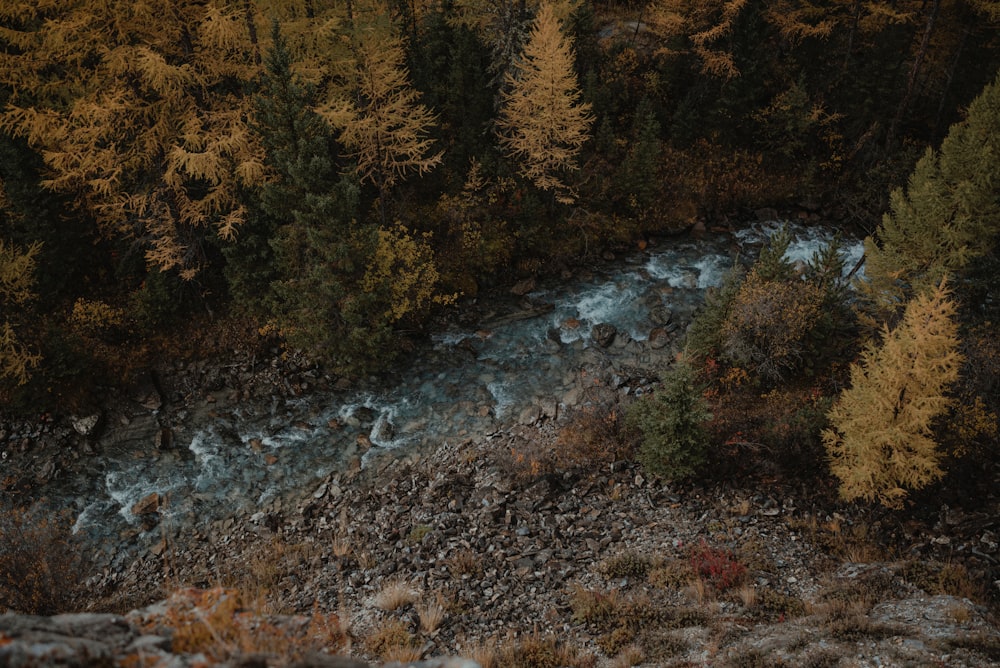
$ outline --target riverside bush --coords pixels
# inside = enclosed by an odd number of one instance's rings
[[[692,475],[705,461],[708,442],[704,424],[711,416],[700,390],[695,383],[695,372],[689,364],[682,361],[675,365],[665,378],[662,387],[651,395],[641,398],[629,407],[626,418],[628,424],[642,433],[639,458],[644,468],[651,473],[670,479],[682,478]]]
[[[26,614],[49,615],[68,612],[88,570],[72,535],[69,518],[64,515],[53,517],[41,517],[22,508],[6,508],[0,505],[0,610],[9,609]]]

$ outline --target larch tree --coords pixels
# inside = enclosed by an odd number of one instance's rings
[[[865,240],[867,281],[858,284],[877,310],[892,312],[900,308],[911,295],[938,283],[944,275],[962,271],[971,261],[995,249],[1000,229],[1000,135],[1000,79],[999,75],[970,106],[966,120],[953,126],[938,150],[928,149],[910,177],[907,188],[894,191],[891,196],[891,212],[885,215],[876,233],[877,240],[871,237]]]
[[[354,40],[355,64],[348,76],[346,91],[321,107],[318,112],[339,132],[339,139],[356,161],[359,181],[373,183],[378,190],[383,227],[387,222],[387,198],[393,186],[412,174],[424,175],[442,161],[442,153],[433,151],[434,140],[429,135],[436,118],[432,111],[419,102],[420,94],[410,83],[408,72],[404,64],[406,56],[402,40],[397,36],[369,27],[355,30]]]
[[[23,385],[29,380],[31,372],[41,361],[41,356],[30,349],[18,335],[17,323],[13,317],[23,306],[33,298],[35,262],[40,246],[35,244],[25,249],[6,243],[0,237],[0,311],[3,315],[0,319],[0,384],[6,382],[15,385]],[[3,189],[0,181],[0,209],[3,209]],[[4,394],[0,390],[0,398]]]
[[[237,189],[258,182],[263,175],[261,151],[248,129],[245,86],[259,71],[259,52],[251,4],[241,1],[178,0],[170,3],[111,0],[59,2],[7,2],[0,11],[0,75],[10,86],[9,104],[0,114],[0,128],[22,138],[43,155],[48,172],[45,187],[72,195],[82,212],[94,218],[104,236],[131,239],[144,250],[149,264],[161,270],[176,269],[183,278],[192,278],[204,262],[201,245],[205,230],[213,230],[224,239],[232,236],[245,218]]]
[[[660,51],[664,54],[685,52],[693,54],[699,61],[703,73],[724,79],[731,79],[739,76],[740,72],[728,42],[734,31],[737,22],[749,4],[747,0],[652,0],[649,11],[649,23],[654,33],[664,41]]]
[[[902,321],[895,329],[883,328],[882,344],[870,343],[858,363],[851,366],[851,387],[843,392],[827,415],[833,427],[822,432],[833,474],[839,479],[841,496],[847,500],[860,498],[899,508],[908,490],[921,488],[942,477],[941,453],[934,439],[934,423],[952,404],[946,393],[958,378],[962,357],[958,351],[959,339],[954,318],[956,307],[943,280],[936,288],[919,294],[907,305]]]
[[[561,32],[560,23],[550,5],[546,4],[540,8],[517,70],[507,74],[507,90],[502,93],[501,109],[497,124],[501,147],[517,162],[520,173],[541,190],[552,192],[560,202],[570,203],[574,198],[572,190],[565,182],[565,177],[577,168],[576,162],[582,146],[588,141],[593,120],[590,103],[580,102],[581,94],[574,68],[574,57],[570,42]]]

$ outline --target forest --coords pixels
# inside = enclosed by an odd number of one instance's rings
[[[643,0],[634,2],[501,0],[9,0],[0,5],[0,394],[4,411],[70,410],[159,360],[216,353],[247,333],[303,351],[345,379],[378,372],[399,361],[439,315],[521,279],[579,264],[699,225],[736,226],[764,208],[797,213],[866,237],[866,280],[850,295],[833,247],[803,270],[782,261],[780,237],[756,264],[711,294],[689,333],[686,354],[658,392],[629,413],[647,436],[640,458],[666,476],[690,473],[703,443],[768,442],[806,458],[825,447],[843,495],[898,506],[906,493],[941,477],[947,459],[989,463],[996,457],[1000,345],[995,334],[1000,218],[1000,3],[987,0]]]

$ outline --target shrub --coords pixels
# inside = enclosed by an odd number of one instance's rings
[[[809,336],[818,320],[825,295],[822,289],[814,284],[797,280],[768,280],[755,268],[747,277],[732,303],[721,331],[723,350],[730,361],[753,371],[765,381],[779,381],[790,371],[800,367],[809,346]]]
[[[622,408],[615,406],[589,406],[575,411],[566,426],[562,428],[556,441],[553,455],[557,469],[580,468],[587,468],[602,464],[610,464],[630,457],[634,449],[637,436],[634,430],[627,425]]]
[[[69,517],[62,515],[53,518],[40,516],[22,508],[0,508],[0,610],[7,608],[26,614],[49,615],[68,612],[89,570],[82,556],[82,552],[72,535]]]
[[[719,591],[725,591],[743,583],[747,575],[747,568],[736,559],[732,552],[710,546],[703,540],[699,545],[692,549],[690,559],[692,567],[698,576],[706,581]]]
[[[687,332],[685,340],[685,353],[695,359],[716,356],[722,348],[722,328],[728,316],[729,311],[740,290],[745,274],[741,268],[737,267],[727,273],[720,288],[709,288],[705,296],[705,302],[697,312]]]
[[[639,458],[645,470],[668,479],[682,478],[693,474],[705,460],[708,441],[703,425],[711,417],[707,410],[705,401],[695,383],[694,371],[690,365],[682,361],[675,365],[664,380],[662,387],[651,395],[643,397],[630,406],[627,413],[627,423],[642,432]]]

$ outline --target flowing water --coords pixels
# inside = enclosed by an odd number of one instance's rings
[[[135,442],[111,433],[104,436],[88,473],[63,488],[77,514],[76,529],[108,544],[157,538],[157,529],[144,533],[132,511],[134,503],[155,491],[168,499],[160,514],[174,527],[195,525],[239,514],[252,514],[283,496],[307,493],[332,472],[344,467],[349,458],[362,455],[362,466],[390,451],[403,453],[448,441],[482,438],[534,408],[545,416],[579,402],[591,369],[631,365],[650,367],[667,365],[671,347],[656,352],[643,343],[666,308],[674,313],[674,321],[685,322],[703,299],[705,288],[717,285],[734,262],[750,260],[780,224],[763,223],[729,234],[667,240],[612,267],[596,269],[587,278],[541,284],[526,299],[536,307],[526,310],[509,309],[474,330],[457,328],[435,334],[397,381],[352,392],[316,394],[294,401],[277,400],[265,405],[241,405],[191,417],[175,430],[176,448],[166,451],[135,447]],[[790,225],[794,238],[787,255],[794,261],[806,260],[833,237],[828,229]],[[616,341],[606,350],[591,341],[591,327],[609,322],[620,332]],[[863,252],[859,241],[844,241],[841,248],[848,270]],[[146,423],[131,426],[151,446],[155,415]],[[368,440],[372,445],[365,453],[357,444]]]

